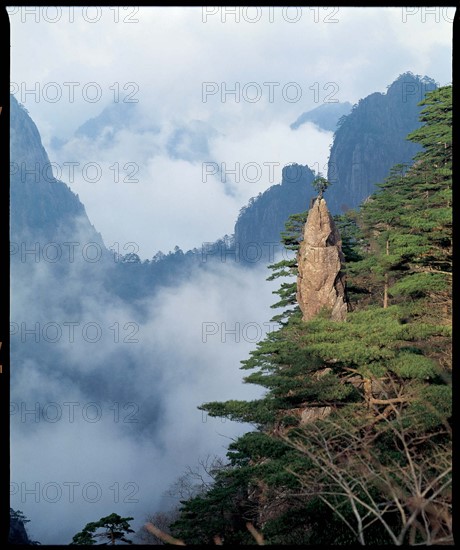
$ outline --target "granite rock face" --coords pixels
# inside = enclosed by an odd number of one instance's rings
[[[284,230],[286,221],[289,216],[300,211],[299,205],[308,204],[315,192],[311,184],[316,176],[308,166],[293,164],[284,167],[282,171],[282,183],[271,186],[256,198],[250,200],[248,205],[242,208],[234,228],[235,242],[240,248],[240,260],[250,266],[265,260],[271,263],[275,261],[273,254],[281,251],[281,234]],[[254,250],[261,252],[256,262],[251,261],[251,256]]]
[[[303,315],[303,321],[309,321],[324,308],[331,311],[331,319],[339,321],[345,319],[347,310],[344,268],[344,258],[341,247],[341,238],[324,199],[317,198],[309,212],[304,231],[304,237],[299,249],[298,260],[297,300]]]
[[[81,243],[96,243],[104,248],[102,238],[89,221],[84,207],[79,198],[66,183],[54,177],[53,167],[43,146],[38,129],[25,108],[18,102],[14,96],[10,95],[10,240],[20,248],[23,242],[28,250],[34,247],[36,242],[42,242],[42,247],[50,243],[73,241]],[[54,163],[60,171],[64,172],[63,168]]]
[[[342,118],[336,131],[328,163],[328,173],[327,178],[333,185],[328,193],[329,209],[334,214],[342,213],[351,208],[356,208],[369,196],[377,190],[376,184],[384,181],[393,166],[400,163],[411,165],[415,154],[421,151],[421,146],[406,139],[408,134],[421,126],[420,113],[423,107],[418,105],[426,93],[437,88],[436,82],[428,76],[422,77],[408,72],[401,75],[390,85],[385,93],[376,92],[359,101],[348,115]]]

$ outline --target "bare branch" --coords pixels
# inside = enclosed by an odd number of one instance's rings
[[[154,535],[168,544],[179,545],[186,545],[182,540],[174,538],[174,537],[164,532],[150,523],[145,524],[145,528]]]

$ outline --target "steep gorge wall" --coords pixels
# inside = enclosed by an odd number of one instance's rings
[[[329,207],[332,214],[342,213],[348,209],[358,207],[362,201],[377,190],[376,184],[382,182],[387,177],[392,166],[400,163],[411,164],[414,155],[421,150],[420,146],[407,140],[407,135],[421,125],[419,118],[422,107],[418,105],[427,92],[436,88],[436,83],[428,77],[421,78],[410,73],[404,73],[390,85],[386,94],[374,93],[359,101],[350,114],[343,119],[335,135],[328,166],[328,179],[332,184],[329,194]]]

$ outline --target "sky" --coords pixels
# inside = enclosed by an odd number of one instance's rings
[[[11,90],[27,109],[37,125],[57,176],[68,184],[85,205],[89,217],[108,247],[134,242],[141,258],[151,258],[159,249],[166,253],[178,244],[184,251],[232,233],[238,213],[251,197],[280,182],[282,166],[296,162],[324,172],[333,135],[309,123],[294,131],[288,127],[299,115],[322,104],[335,101],[355,103],[373,91],[383,92],[404,71],[430,76],[442,85],[451,82],[453,8],[199,8],[146,8],[20,7],[8,8],[11,24]],[[74,133],[81,125],[107,108],[116,113],[96,140]],[[128,104],[132,111],[120,111]]]
[[[294,161],[324,172],[333,135],[307,122],[294,132],[289,126],[304,112],[334,100],[355,103],[372,92],[383,92],[403,72],[426,75],[443,85],[451,81],[453,8],[353,8],[242,8],[232,13],[229,8],[21,8],[8,8],[11,24],[11,90],[36,123],[56,174],[77,193],[106,245],[119,249],[131,242],[142,259],[180,247],[185,251],[232,233],[239,210],[248,200],[281,180],[281,167]],[[246,271],[228,261],[193,275],[188,281],[146,297],[141,307],[121,301],[103,287],[101,273],[82,271],[80,265],[73,266],[64,286],[50,263],[15,266],[11,277],[12,321],[18,332],[10,336],[16,366],[11,391],[11,507],[22,510],[31,521],[26,529],[39,542],[67,544],[84,525],[112,512],[134,516],[137,529],[146,515],[169,507],[163,494],[185,469],[209,454],[224,456],[228,442],[251,427],[204,416],[196,407],[206,401],[258,398],[262,389],[243,383],[239,364],[273,326],[269,321],[277,282],[265,283],[268,272],[263,264]],[[21,332],[22,322],[31,327],[36,322],[52,327],[59,323],[64,332],[58,342],[36,341]],[[75,300],[81,311],[74,341],[70,340],[64,324],[75,321],[66,308]],[[102,338],[93,346],[80,328],[85,322],[101,328]],[[138,326],[133,343],[124,327]],[[64,403],[76,403],[74,421],[70,421],[70,406]],[[37,402],[41,412],[37,423],[33,412]],[[122,333],[115,342],[115,325]]]

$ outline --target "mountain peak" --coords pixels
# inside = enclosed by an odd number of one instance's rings
[[[328,166],[328,180],[333,184],[329,198],[330,209],[334,214],[343,212],[350,208],[357,208],[365,198],[375,192],[377,184],[385,179],[391,167],[397,164],[411,164],[414,156],[421,150],[421,146],[406,139],[407,135],[420,127],[421,123],[419,119],[421,108],[419,104],[428,91],[436,89],[436,82],[428,76],[421,77],[410,72],[406,72],[398,76],[396,80],[388,86],[386,93],[375,92],[360,100],[349,115],[342,120],[335,135]]]
[[[41,240],[45,242],[66,241],[77,235],[84,236],[87,242],[95,242],[102,246],[102,240],[88,219],[83,205],[76,194],[72,192],[68,185],[54,177],[52,165],[42,143],[38,129],[27,111],[14,96],[10,95],[10,198],[11,220],[10,232],[12,241],[32,240],[36,242]]]
[[[418,97],[420,102],[422,100],[426,93],[437,88],[437,84],[434,79],[427,76],[415,75],[412,72],[408,71],[401,74],[387,87],[387,96],[397,95],[401,94],[403,101],[407,102],[410,96],[414,96]]]

